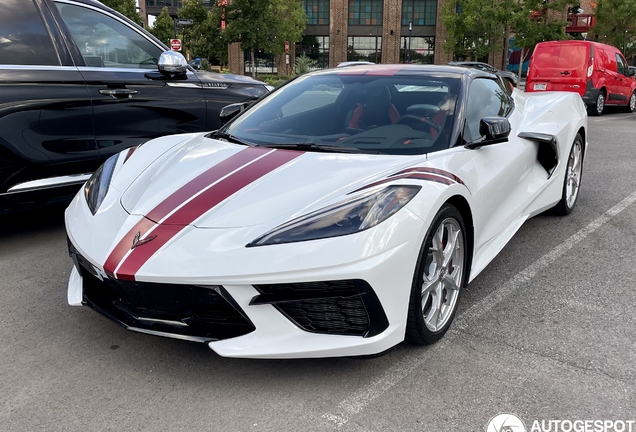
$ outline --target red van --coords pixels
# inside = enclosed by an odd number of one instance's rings
[[[636,109],[636,82],[633,78],[634,72],[629,70],[628,65],[620,50],[612,46],[590,41],[569,40],[544,42],[537,44],[532,55],[528,72],[526,86],[526,91],[530,92],[543,91],[567,91],[578,92],[586,104],[591,115],[601,115],[606,105],[614,105],[623,106],[626,111],[633,113]]]

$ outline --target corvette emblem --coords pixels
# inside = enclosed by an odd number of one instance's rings
[[[131,250],[137,247],[145,244],[153,240],[158,236],[156,235],[152,235],[140,240],[140,232],[137,232],[133,240],[133,243],[131,247]]]

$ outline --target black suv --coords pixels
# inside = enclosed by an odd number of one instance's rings
[[[248,77],[194,71],[180,54],[171,51],[162,43],[130,20],[96,1],[88,0],[2,0],[0,6],[0,213],[33,204],[68,198],[76,193],[78,188],[106,158],[124,149],[163,135],[214,130],[222,124],[218,116],[221,108],[229,104],[254,100],[269,92],[265,84]],[[173,62],[162,68],[163,57]]]

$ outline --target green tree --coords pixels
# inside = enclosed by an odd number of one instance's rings
[[[220,29],[221,21],[221,8],[215,5],[210,9],[206,8],[201,0],[186,0],[183,7],[179,11],[179,18],[193,20],[193,25],[184,26],[179,30],[183,36],[185,49],[184,52],[188,52],[191,56],[206,58],[215,57],[222,63],[227,63],[227,41]]]
[[[625,56],[630,57],[636,54],[636,0],[598,0],[595,11],[596,23],[591,30],[588,35],[597,38],[599,42],[605,43],[620,48]]]
[[[519,8],[519,2],[508,0],[460,0],[456,2],[445,2],[441,10],[441,19],[447,31],[447,36],[444,50],[461,59],[479,60],[487,57],[489,53],[503,48],[504,37],[507,32],[513,11]]]
[[[233,0],[226,10],[227,23],[226,36],[228,42],[240,42],[242,49],[249,50],[251,64],[255,65],[254,50],[262,50],[267,53],[279,54],[283,52],[285,40],[294,43],[300,41],[306,25],[306,14],[299,0]],[[256,68],[252,66],[252,75],[255,76]]]
[[[569,6],[573,4],[571,0],[524,0],[522,9],[515,18],[512,25],[515,33],[515,45],[521,49],[520,65],[526,60],[536,44],[544,41],[559,40],[568,39],[565,29],[567,23],[565,12]],[[517,73],[521,76],[521,65]]]
[[[167,6],[163,8],[160,14],[156,19],[150,32],[161,41],[166,44],[169,44],[169,40],[174,37],[174,20],[169,14]]]
[[[143,25],[143,20],[137,11],[136,3],[135,0],[102,0],[103,4],[119,12],[136,23],[141,26]]]

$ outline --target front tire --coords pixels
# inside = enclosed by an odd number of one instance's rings
[[[578,198],[582,173],[583,159],[583,151],[584,147],[583,140],[580,134],[577,134],[573,143],[568,159],[565,172],[565,177],[562,190],[562,197],[558,204],[553,209],[553,213],[560,216],[564,216],[570,214],[573,210],[576,204]]]
[[[594,116],[601,116],[605,108],[605,93],[602,91],[600,91],[597,97],[595,104],[589,107],[589,113]]]
[[[421,345],[431,344],[442,338],[450,326],[456,312],[461,291],[465,284],[468,259],[466,231],[461,213],[453,205],[445,204],[432,221],[421,249],[415,271],[409,303],[405,340],[410,343]]]
[[[624,107],[624,111],[629,113],[633,113],[636,109],[636,91],[631,94],[631,95],[628,103],[626,107]]]

